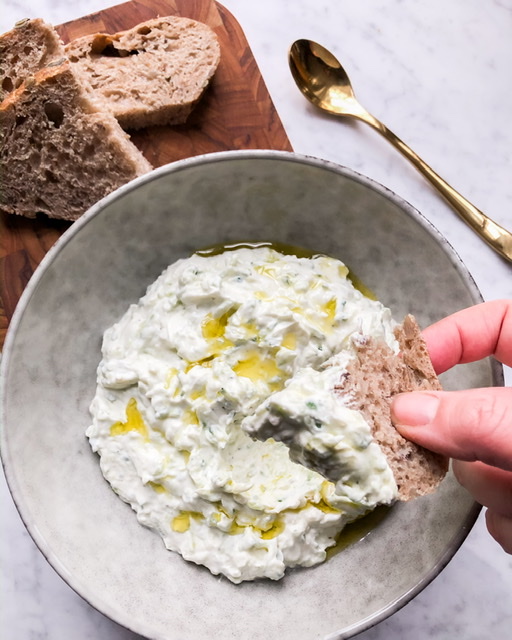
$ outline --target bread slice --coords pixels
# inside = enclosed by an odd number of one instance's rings
[[[373,436],[385,454],[398,487],[399,499],[404,501],[433,492],[445,476],[448,466],[447,459],[406,439],[396,430],[391,421],[390,400],[395,394],[417,390],[440,390],[441,386],[433,368],[427,348],[416,320],[409,314],[395,331],[395,336],[401,349],[398,356],[384,343],[370,339],[359,343],[356,350],[357,357],[347,366],[347,372],[335,389],[337,395],[351,398],[350,407],[359,410],[371,427]]]
[[[87,88],[77,77],[68,61],[61,59],[31,75],[0,104],[0,210],[33,218],[39,211],[55,219],[76,220],[87,208],[107,194],[128,181],[151,170],[151,165],[132,143],[111,114],[98,108],[90,98]]]
[[[0,35],[0,100],[4,99],[7,95],[20,86],[26,77],[34,73],[55,59],[65,57],[64,46],[54,28],[38,18],[21,20],[10,31]]]
[[[129,30],[110,35],[102,33],[75,39],[66,46],[66,52],[70,60],[88,80],[94,91],[104,99],[106,104],[125,129],[136,129],[153,125],[184,123],[201,97],[217,68],[220,58],[220,49],[216,35],[209,26],[191,19],[171,16],[146,21]]]

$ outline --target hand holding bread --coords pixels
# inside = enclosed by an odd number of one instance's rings
[[[479,502],[488,508],[486,516],[489,531],[508,553],[512,553],[512,419],[512,388],[487,388],[452,392],[434,391],[409,393],[395,397],[392,404],[392,418],[399,431],[407,438],[434,451],[454,458],[453,469],[458,479]],[[440,373],[455,365],[474,361],[492,355],[505,365],[512,366],[512,300],[499,300],[481,304],[461,311],[444,319],[425,330],[424,335],[436,371]]]

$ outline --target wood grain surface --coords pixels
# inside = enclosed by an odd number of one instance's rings
[[[211,0],[133,0],[58,26],[57,29],[65,42],[80,36],[101,31],[111,33],[130,28],[141,22],[158,16],[175,15],[192,18],[208,24],[218,34],[221,50],[221,61],[211,84],[202,100],[184,125],[169,127],[153,127],[132,133],[132,140],[155,167],[184,158],[217,151],[240,149],[264,149],[291,150],[290,144],[241,28],[232,15],[221,5]],[[28,281],[45,254],[71,223],[41,217],[30,219],[0,213],[0,349],[4,341],[8,326],[16,305]]]

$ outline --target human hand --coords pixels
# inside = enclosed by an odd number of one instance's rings
[[[453,458],[453,470],[459,482],[472,494],[476,501],[487,507],[486,520],[488,530],[506,552],[512,553],[512,388],[485,388],[450,392],[436,391],[404,393],[396,396],[392,402],[392,416],[394,424],[403,436],[429,449]],[[501,300],[480,304],[458,312],[429,327],[423,332],[435,370],[439,374],[457,364],[472,362],[491,355],[504,364],[512,367],[512,300]]]

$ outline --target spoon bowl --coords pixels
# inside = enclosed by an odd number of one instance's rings
[[[367,111],[356,99],[348,74],[334,55],[320,44],[306,39],[300,39],[293,43],[289,52],[289,64],[292,75],[300,91],[315,106],[333,115],[356,118],[370,125],[395,147],[401,154],[411,162],[446,200],[465,222],[478,233],[483,240],[500,255],[507,260],[512,262],[512,233],[491,219],[472,204],[445,181],[408,146],[382,123]]]
[[[295,41],[290,49],[289,62],[292,75],[298,87],[307,99],[316,106],[325,111],[338,115],[357,117],[362,108],[357,101],[349,78],[343,67],[333,54],[317,43],[305,39]]]

